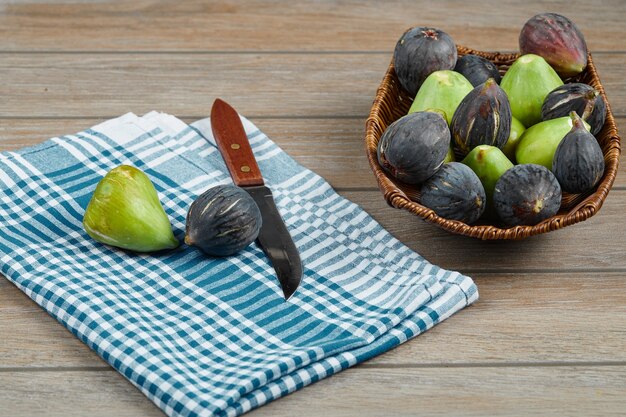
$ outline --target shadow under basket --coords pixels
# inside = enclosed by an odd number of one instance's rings
[[[413,99],[403,90],[396,76],[392,61],[378,90],[366,123],[366,150],[369,162],[386,201],[393,207],[405,210],[452,233],[488,240],[508,240],[519,239],[559,229],[585,220],[594,215],[600,209],[614,182],[618,169],[620,153],[620,139],[611,109],[590,54],[589,53],[587,68],[577,76],[563,82],[580,82],[588,84],[600,92],[607,105],[607,113],[604,126],[596,137],[603,151],[605,163],[605,171],[601,181],[595,189],[585,194],[572,194],[564,193],[560,209],[557,214],[535,225],[507,227],[497,223],[487,224],[489,220],[482,219],[472,225],[438,216],[434,211],[420,204],[419,186],[402,183],[386,173],[378,163],[377,154],[378,141],[388,125],[407,114]],[[475,54],[483,57],[495,63],[502,75],[512,64],[520,54],[503,54],[477,51],[457,45],[458,55]]]

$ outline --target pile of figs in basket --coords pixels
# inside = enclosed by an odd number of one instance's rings
[[[603,154],[596,137],[605,122],[606,104],[599,92],[589,85],[577,82],[563,83],[583,71],[587,65],[587,48],[583,35],[569,18],[556,14],[545,13],[534,16],[526,22],[519,36],[520,56],[502,76],[494,63],[476,55],[457,56],[457,47],[449,35],[435,28],[415,27],[404,33],[397,43],[394,53],[394,66],[399,83],[414,100],[408,113],[388,126],[380,138],[377,148],[378,162],[385,172],[403,182],[420,188],[420,203],[444,218],[472,224],[485,215],[505,226],[534,225],[555,215],[559,210],[563,193],[587,193],[601,181],[605,167]]]

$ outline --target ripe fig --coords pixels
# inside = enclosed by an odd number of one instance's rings
[[[486,199],[484,189],[479,179],[473,171],[465,165],[457,162],[451,162],[446,164],[426,182],[421,186],[421,204],[433,210],[438,216],[448,219],[461,221],[470,224],[476,221],[484,212]]]
[[[431,111],[435,109],[440,110],[444,112],[447,123],[450,124],[453,114],[462,100],[473,88],[469,81],[462,75],[456,72],[448,70],[441,70],[434,72],[427,77],[419,89],[409,110],[409,113],[421,111]]]
[[[415,96],[419,88],[428,75],[437,70],[450,70],[454,68],[457,58],[457,49],[451,37],[445,32],[435,28],[423,27],[415,27],[405,32],[397,42],[394,52],[394,68],[401,86],[406,90],[411,97]]]
[[[545,120],[568,116],[571,111],[575,111],[580,116],[591,126],[591,134],[596,135],[603,127],[606,115],[606,105],[600,93],[592,87],[586,84],[580,83],[569,83],[559,87],[548,94],[542,106],[542,119]]]
[[[583,121],[576,112],[572,112],[570,116],[574,123],[571,131],[567,133],[556,149],[553,161],[553,171],[563,190],[572,193],[583,193],[592,190],[599,182],[604,172],[605,165],[603,153],[596,139],[583,125]]]
[[[503,152],[510,161],[514,163],[516,162],[515,155],[516,150],[520,140],[526,128],[514,117],[512,117],[511,122],[511,128],[508,140],[507,141],[502,149]]]
[[[570,116],[545,121],[532,126],[524,131],[516,150],[516,160],[518,164],[536,164],[541,165],[551,170],[554,154],[560,142],[573,126],[572,120]],[[589,129],[589,125],[583,122],[586,129]]]
[[[492,78],[499,84],[501,80],[501,77],[497,67],[494,63],[477,55],[469,54],[458,58],[454,71],[458,72],[461,74],[475,87],[487,81],[487,79]]]
[[[455,146],[464,156],[477,145],[485,144],[500,147],[504,146],[509,136],[511,121],[511,111],[507,96],[494,80],[491,78],[484,83],[473,89],[461,102],[454,115],[450,126]]]
[[[529,54],[520,57],[515,61],[504,75],[500,84],[502,88],[506,93],[509,98],[512,114],[516,118],[527,128],[541,121],[541,108],[546,96],[553,90],[564,84],[557,74],[544,59],[537,55]]]
[[[496,213],[504,223],[511,226],[522,225],[534,225],[555,215],[560,208],[562,193],[558,182],[553,173],[543,166],[532,164],[522,164],[513,167],[505,172],[496,183],[493,196],[493,202]]]
[[[420,184],[435,173],[443,164],[450,145],[450,134],[447,123],[442,115],[436,112],[417,112],[406,115],[389,125],[379,140],[377,151],[378,160],[383,169],[401,181],[412,184]]]
[[[498,147],[487,145],[478,145],[463,159],[462,163],[470,167],[479,178],[484,188],[488,202],[491,202],[496,182],[504,172],[513,167],[513,164]]]
[[[556,71],[559,75],[565,78],[577,75],[586,68],[588,55],[587,46],[583,35],[573,22],[564,16],[554,13],[543,13],[534,16],[527,21],[521,31],[519,38],[519,46],[522,54],[535,54],[543,57]]]
[[[262,219],[260,209],[250,194],[241,188],[233,185],[221,185],[210,188],[202,194],[192,203],[187,214],[185,243],[199,248],[208,255],[224,257],[236,254],[252,243],[258,236],[262,223]]]
[[[137,168],[126,165],[121,165],[109,171],[97,185],[92,197],[86,209],[83,220],[83,226],[88,235],[97,241],[108,245],[138,252],[149,252],[176,248],[179,244],[173,234],[171,225],[158,197],[156,189],[146,174]]]

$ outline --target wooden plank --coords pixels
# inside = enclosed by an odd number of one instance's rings
[[[623,337],[626,330],[626,284],[623,273],[546,273],[530,274],[526,273],[506,274],[473,274],[480,293],[480,300],[472,306],[418,337],[366,363],[375,366],[420,366],[442,364],[519,364],[523,363],[592,362],[626,361],[626,342]],[[107,367],[106,363],[73,336],[25,295],[5,279],[0,279],[0,334],[4,335],[0,342],[0,368],[31,367]]]
[[[228,101],[240,112],[249,117],[367,117],[378,86],[390,60],[391,54],[210,54],[10,54],[3,54],[0,63],[0,96],[4,98],[0,103],[0,117],[111,117],[130,111],[140,114],[156,109],[183,117],[202,117],[207,115],[214,98],[220,97]],[[597,66],[614,112],[626,116],[626,84],[621,69],[626,61],[626,54],[603,54],[597,56]]]
[[[367,161],[364,145],[365,119],[282,119],[252,119],[256,124],[273,140],[300,163],[327,179],[334,187],[343,188],[365,187],[372,189],[377,187],[376,181]],[[5,119],[0,122],[0,151],[11,150],[34,145],[54,136],[73,133],[99,123],[104,119]],[[192,122],[196,119],[185,119],[186,122]]]
[[[339,417],[392,415],[397,416],[471,416],[496,415],[502,416],[553,415],[621,416],[626,406],[626,366],[597,367],[581,366],[539,367],[496,367],[392,369],[375,369],[360,367],[349,369],[253,411],[249,415],[254,417],[309,416],[330,415]],[[70,417],[75,416],[163,416],[156,407],[117,373],[108,371],[88,372],[12,372],[0,373],[0,415],[16,417],[38,415]]]
[[[29,50],[151,50],[220,51],[255,50],[312,51],[378,50],[391,51],[400,35],[406,28],[417,25],[435,26],[445,30],[460,44],[487,50],[517,50],[519,31],[527,19],[541,11],[559,12],[573,19],[583,32],[591,49],[623,49],[619,42],[626,34],[622,19],[626,8],[621,0],[604,1],[600,4],[593,2],[553,2],[547,5],[543,1],[487,0],[466,5],[454,0],[420,3],[404,0],[381,2],[331,1],[320,3],[314,0],[291,2],[287,7],[283,2],[272,0],[239,2],[234,0],[215,2],[210,1],[160,2],[149,0],[126,2],[122,0],[93,2],[37,1],[4,3],[0,9],[0,50],[8,51]]]
[[[375,189],[377,184],[366,157],[364,143],[365,119],[360,118],[340,119],[292,119],[276,118],[268,119],[251,119],[261,129],[284,150],[301,164],[322,176],[335,188],[362,188]],[[51,137],[72,133],[100,123],[104,119],[5,119],[0,122],[0,151],[13,150],[39,143]],[[626,189],[626,157],[624,157],[614,187]],[[620,127],[626,123],[626,118],[621,118],[616,121]],[[186,118],[188,123],[196,120]]]

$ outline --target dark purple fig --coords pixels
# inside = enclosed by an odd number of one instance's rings
[[[484,144],[502,148],[506,143],[510,134],[511,122],[511,110],[506,93],[500,88],[492,77],[484,83],[476,87],[463,99],[455,112],[450,126],[455,146],[461,154],[465,155],[475,147]]]
[[[573,124],[572,129],[562,140],[556,150],[552,165],[553,172],[564,191],[572,193],[583,193],[592,190],[599,182],[604,172],[605,165],[603,153],[596,139],[584,126],[583,121],[576,112],[571,112]]]
[[[596,135],[603,127],[606,115],[606,105],[603,98],[599,92],[589,85],[581,83],[569,83],[561,86],[550,92],[545,99],[541,111],[543,121],[568,116],[573,110],[586,121],[590,126],[592,135]]]
[[[561,15],[554,13],[541,13],[528,20],[522,29],[519,38],[519,45],[521,54],[535,54],[544,58],[561,77],[570,77],[581,73],[587,65],[587,47],[583,35],[573,22]]]
[[[191,205],[187,214],[185,244],[196,246],[208,255],[222,257],[234,255],[250,245],[258,236],[262,223],[262,219],[260,209],[249,193],[239,187],[230,184],[212,187],[199,196]]]
[[[493,199],[494,208],[497,214],[504,223],[511,226],[522,225],[534,225],[555,215],[560,208],[562,195],[560,186],[554,174],[544,166],[533,164],[524,164],[514,166],[505,172],[496,183],[494,190]]]
[[[454,71],[459,72],[475,87],[485,82],[490,78],[492,78],[499,84],[501,80],[500,74],[495,64],[485,58],[475,55],[470,54],[458,58]]]
[[[484,212],[486,205],[486,197],[484,188],[477,175],[467,166],[458,162],[451,162],[446,164],[426,182],[422,185],[420,204],[433,210],[439,216],[447,219],[460,221],[470,224],[476,221]]]
[[[435,28],[421,27],[415,27],[404,33],[397,43],[394,52],[394,67],[400,83],[410,96],[414,97],[422,83],[432,72],[439,70],[452,70],[456,64],[457,56],[457,49],[451,37],[446,33]]]
[[[389,125],[379,140],[377,150],[378,160],[383,169],[399,180],[412,184],[422,183],[436,172],[444,162],[450,145],[450,133],[445,118],[438,112],[416,112],[406,115]]]

